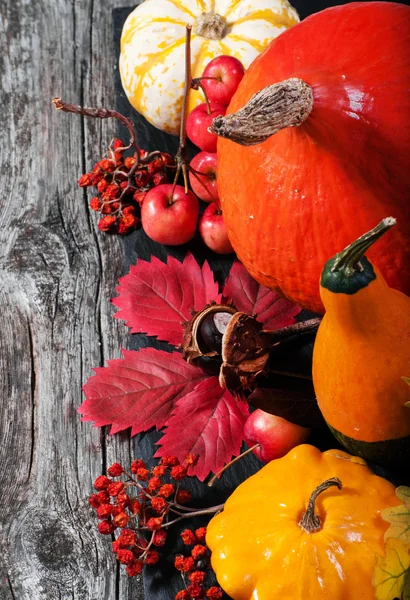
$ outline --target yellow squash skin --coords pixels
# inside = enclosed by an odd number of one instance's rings
[[[372,581],[376,554],[384,555],[384,534],[389,525],[379,515],[388,506],[397,506],[400,502],[391,483],[373,474],[363,460],[338,450],[332,450],[322,453],[311,445],[300,445],[282,458],[272,461],[238,487],[226,502],[223,512],[215,516],[208,525],[206,541],[212,552],[211,561],[220,586],[235,600],[374,600],[375,596]],[[325,480],[337,476],[342,482],[342,490],[332,487],[323,492],[317,499],[315,513],[320,516],[322,528],[314,533],[307,533],[300,528],[298,523],[306,509],[312,491]]]
[[[240,60],[246,68],[267,45],[273,39],[285,30],[299,22],[298,14],[286,0],[145,0],[132,11],[126,20],[122,31],[119,69],[124,90],[132,106],[157,128],[175,135],[179,134],[184,89],[186,24],[192,24],[191,51],[192,77],[200,77],[206,65],[215,57],[222,54],[232,55]],[[213,40],[210,32],[201,30],[204,15],[213,16],[223,25],[221,31]],[[201,91],[191,91],[189,101],[189,112],[197,105],[205,101]]]
[[[326,309],[325,315],[320,325],[315,342],[313,360],[313,382],[319,406],[325,419],[330,426],[345,436],[363,442],[382,442],[410,436],[410,408],[404,405],[410,401],[410,386],[401,378],[410,374],[410,298],[399,291],[389,288],[381,274],[373,265],[376,278],[365,287],[354,294],[333,293],[321,286],[321,297]]]

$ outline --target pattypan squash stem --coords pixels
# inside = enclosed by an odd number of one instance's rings
[[[252,96],[246,105],[236,112],[228,115],[215,117],[212,124],[212,131],[218,135],[229,139],[243,146],[248,146],[261,143],[284,128],[300,126],[309,116],[313,108],[314,100],[311,86],[299,78],[291,78],[284,81],[267,86]]]
[[[298,524],[306,533],[313,533],[320,530],[322,527],[320,516],[315,514],[315,503],[319,495],[330,487],[335,486],[340,490],[342,489],[342,483],[340,479],[336,477],[334,477],[324,481],[312,493],[310,497],[307,509]]]
[[[341,272],[345,277],[350,277],[355,273],[362,270],[360,262],[367,250],[389,229],[396,224],[396,219],[392,217],[389,217],[384,219],[374,228],[360,237],[336,255],[333,261],[333,265],[330,270],[333,272]]]

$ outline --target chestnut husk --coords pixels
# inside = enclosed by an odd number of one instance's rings
[[[222,362],[222,356],[220,351],[216,350],[210,350],[207,345],[201,337],[201,326],[209,316],[218,313],[227,313],[233,315],[238,311],[232,303],[220,304],[212,302],[201,310],[193,313],[191,320],[183,324],[184,328],[183,355],[185,360],[192,365],[200,367],[206,372],[215,375],[219,374]],[[221,339],[221,348],[224,342]]]

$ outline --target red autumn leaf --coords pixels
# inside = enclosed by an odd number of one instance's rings
[[[242,312],[252,315],[256,315],[258,320],[263,323],[265,329],[275,330],[293,324],[295,321],[294,317],[301,312],[301,308],[297,306],[281,296],[256,282],[247,271],[241,262],[235,261],[231,269],[223,291],[223,296],[232,299],[237,309]]]
[[[155,457],[170,455],[176,455],[182,462],[190,452],[199,455],[199,463],[189,471],[191,475],[196,475],[200,481],[204,480],[210,472],[217,472],[234,456],[239,455],[243,438],[243,428],[246,420],[249,415],[249,407],[247,402],[235,399],[228,391],[221,388],[217,377],[209,377],[198,385],[195,390],[178,401],[171,417],[168,421],[164,435],[158,443],[162,447],[156,452]]]
[[[113,304],[120,309],[115,317],[126,321],[132,333],[144,333],[175,345],[181,344],[183,340],[183,328],[180,324],[191,319],[191,310],[200,310],[212,300],[219,302],[221,297],[218,293],[218,285],[214,280],[214,276],[206,261],[201,269],[192,254],[188,254],[182,263],[169,255],[167,265],[155,257],[149,262],[138,260],[137,266],[131,266],[129,274],[120,279],[120,284],[117,289],[119,296],[113,300]]]
[[[170,353],[149,348],[138,351],[123,350],[123,359],[108,360],[108,367],[95,368],[96,375],[90,377],[84,387],[86,398],[78,410],[83,416],[82,421],[94,421],[96,426],[112,425],[110,434],[132,427],[131,435],[147,430],[154,426],[159,429],[165,425],[175,407],[177,401],[191,392],[201,382],[209,377],[200,369],[189,365],[178,352]]]

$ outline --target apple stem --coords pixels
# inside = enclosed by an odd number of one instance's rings
[[[219,198],[215,197],[211,189],[208,188],[206,184],[202,181],[198,175],[202,175],[208,178],[210,178],[204,173],[200,173],[202,172],[197,171],[190,166],[189,167],[189,172],[191,172],[200,185],[212,196],[213,201],[218,207],[219,208],[220,207],[220,203]]]
[[[322,529],[322,523],[319,515],[315,515],[315,504],[319,495],[330,487],[335,486],[340,490],[342,489],[342,483],[340,479],[336,477],[332,477],[325,481],[315,488],[310,497],[307,509],[298,524],[301,528],[303,530],[308,533],[313,533]]]
[[[188,108],[189,93],[191,85],[192,76],[191,75],[191,46],[190,48],[192,26],[187,23],[186,28],[185,53],[185,79],[183,103],[180,128],[179,145],[175,158],[176,164],[177,166],[173,184],[172,197],[173,197],[178,178],[182,170],[184,182],[185,193],[188,194],[188,170],[189,162],[186,145],[186,123]]]
[[[201,82],[201,79],[217,79],[213,77],[203,77],[201,78],[196,78],[192,79],[191,84],[191,88],[195,90],[201,89],[204,95],[206,104],[207,106],[207,112],[208,116],[212,112],[209,99],[205,88]]]
[[[261,446],[259,442],[253,446],[249,448],[238,456],[233,459],[228,463],[219,471],[214,475],[208,483],[207,486],[212,487],[217,479],[222,475],[225,470],[248,454],[252,452],[257,448]]]

